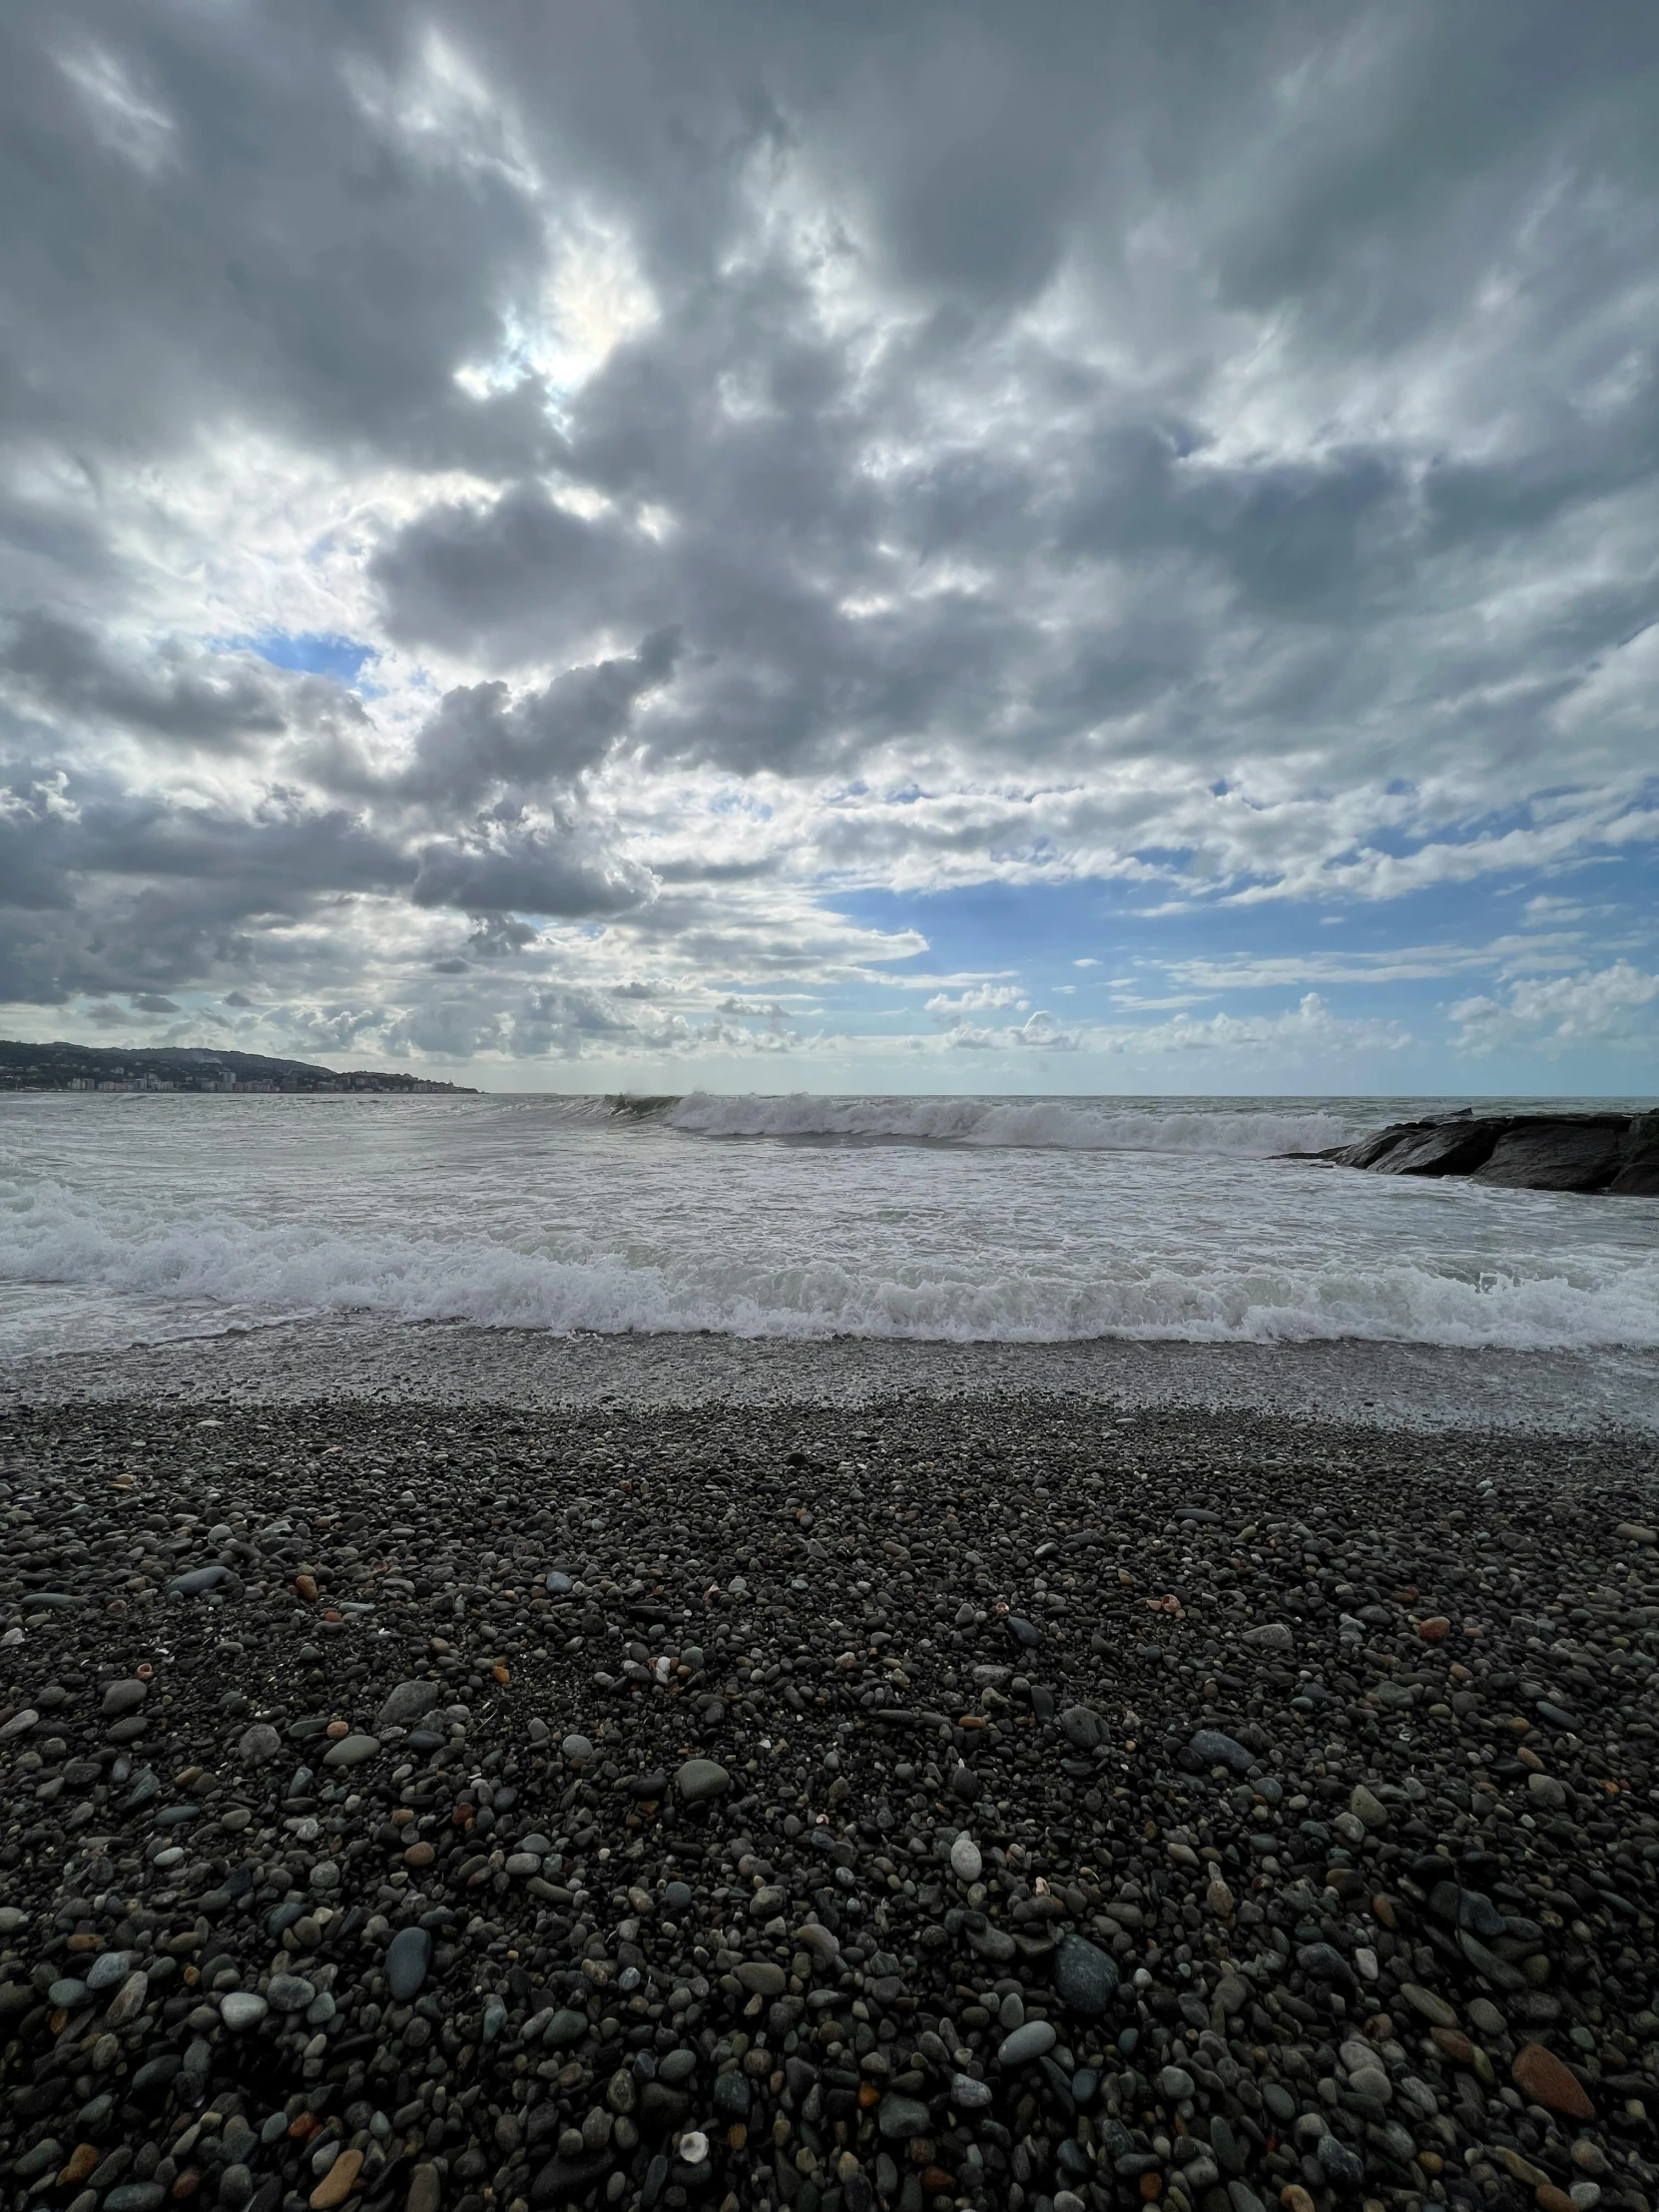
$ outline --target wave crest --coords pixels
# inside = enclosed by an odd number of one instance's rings
[[[934,1096],[888,1097],[830,1097],[804,1093],[721,1095],[693,1092],[676,1101],[615,1101],[646,1114],[667,1107],[661,1118],[683,1133],[717,1137],[861,1139],[995,1147],[1222,1155],[1257,1158],[1323,1151],[1350,1141],[1355,1132],[1351,1123],[1330,1111],[1290,1112],[1275,1109],[1210,1111],[1132,1110],[1082,1099],[1012,1100]]]

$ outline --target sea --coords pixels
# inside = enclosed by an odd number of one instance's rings
[[[0,1100],[0,1364],[276,1329],[349,1315],[395,1330],[446,1322],[488,1331],[964,1346],[1376,1344],[1552,1357],[1599,1404],[1617,1403],[1621,1375],[1659,1376],[1659,1201],[1559,1195],[1362,1174],[1313,1157],[1382,1123],[1454,1109],[1467,1099],[716,1095],[667,1096],[19,1094]],[[1649,1102],[1480,1100],[1504,1110]]]

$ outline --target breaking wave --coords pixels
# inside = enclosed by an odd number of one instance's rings
[[[676,1100],[618,1098],[605,1102],[611,1113],[661,1119],[680,1132],[716,1137],[867,1140],[1071,1150],[1230,1155],[1253,1158],[1316,1152],[1348,1143],[1366,1121],[1352,1122],[1330,1111],[1125,1109],[1117,1105],[1081,1099],[1008,1099],[936,1096],[830,1097],[808,1094],[730,1096],[694,1092]]]

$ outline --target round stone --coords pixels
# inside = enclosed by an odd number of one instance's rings
[[[964,1832],[957,1836],[950,1849],[950,1863],[953,1874],[963,1883],[970,1885],[980,1879],[983,1865],[981,1853],[971,1837]]]
[[[928,2107],[917,2099],[889,2091],[879,2102],[877,2120],[880,2134],[890,2140],[911,2140],[929,2134],[931,2125]]]
[[[1097,2017],[1106,2010],[1119,1990],[1120,1976],[1113,1958],[1090,1941],[1074,1934],[1064,1936],[1055,1958],[1055,1989],[1070,2010],[1084,2017]]]
[[[684,1803],[694,1804],[710,1801],[725,1794],[731,1788],[731,1775],[719,1762],[704,1758],[695,1758],[684,1763],[676,1774],[675,1784]]]
[[[246,2032],[256,2027],[267,2016],[270,2009],[267,1998],[253,1991],[229,1991],[221,2000],[221,2015],[226,2027],[234,2033]]]

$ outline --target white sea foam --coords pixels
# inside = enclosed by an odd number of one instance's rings
[[[1024,1148],[1202,1154],[1257,1158],[1314,1153],[1345,1144],[1375,1116],[1342,1117],[1330,1111],[1160,1109],[1136,1111],[1084,1099],[1010,1100],[976,1097],[907,1096],[829,1097],[806,1094],[729,1096],[695,1092],[675,1101],[613,1101],[615,1111],[664,1109],[670,1126],[685,1133],[721,1137],[865,1139]]]
[[[705,1331],[748,1337],[855,1337],[1044,1343],[1108,1338],[1274,1344],[1353,1338],[1455,1347],[1529,1349],[1659,1348],[1659,1258],[1616,1255],[1484,1268],[1406,1258],[1348,1263],[1329,1255],[1274,1263],[1212,1251],[1159,1257],[1046,1251],[1012,1267],[1005,1252],[983,1267],[943,1257],[896,1267],[800,1258],[758,1265],[752,1252],[684,1244],[670,1260],[645,1266],[600,1254],[577,1260],[479,1238],[333,1230],[294,1221],[261,1225],[210,1210],[146,1220],[133,1209],[40,1185],[11,1199],[0,1244],[0,1276],[15,1282],[80,1286],[144,1303],[176,1301],[237,1316],[364,1311],[397,1321],[464,1321],[491,1327],[608,1333]]]

